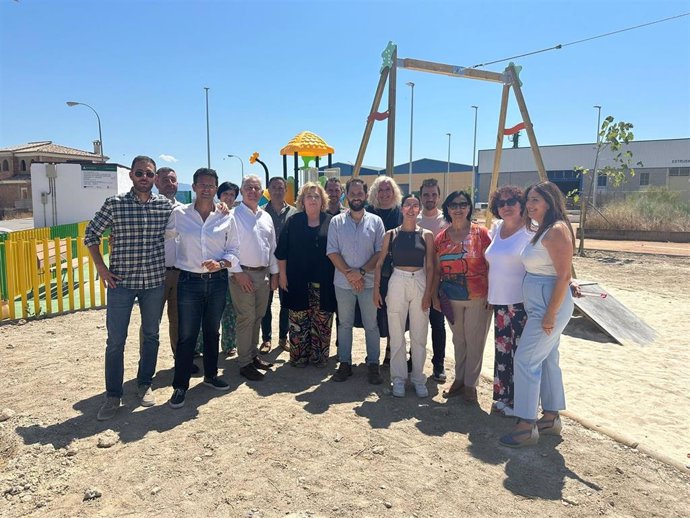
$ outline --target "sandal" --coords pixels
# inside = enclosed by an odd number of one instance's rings
[[[263,341],[259,349],[260,354],[266,354],[270,352],[271,348],[271,342],[269,341]]]
[[[560,435],[562,428],[562,423],[559,415],[557,414],[552,418],[550,419],[543,415],[537,422],[537,427],[540,435]]]
[[[464,384],[460,383],[457,384],[454,382],[449,389],[442,392],[442,397],[447,399],[458,396],[463,394]]]
[[[512,448],[519,448],[537,444],[539,439],[539,433],[536,426],[534,426],[529,429],[519,430],[515,430],[501,437],[499,440],[500,445]],[[515,439],[521,436],[528,436],[526,439],[519,441]]]

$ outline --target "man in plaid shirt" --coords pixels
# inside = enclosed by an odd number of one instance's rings
[[[133,161],[129,175],[134,185],[129,192],[107,198],[86,229],[84,242],[92,256],[98,273],[103,283],[108,289],[108,299],[106,317],[107,336],[105,359],[106,400],[98,412],[97,420],[106,420],[114,417],[120,405],[123,392],[124,362],[124,350],[131,313],[135,300],[139,303],[143,333],[137,378],[138,388],[137,393],[143,407],[155,405],[151,388],[152,379],[155,373],[159,343],[159,331],[165,272],[164,235],[173,205],[166,197],[151,193],[156,175],[156,163],[148,156],[136,156]],[[107,228],[111,229],[109,267],[105,264],[99,248],[101,237]]]

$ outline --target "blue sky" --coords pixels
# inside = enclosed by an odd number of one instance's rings
[[[180,180],[190,182],[193,170],[206,165],[206,130],[204,86],[210,87],[211,164],[224,180],[239,181],[239,161],[222,157],[232,153],[244,158],[246,172],[262,173],[261,167],[248,165],[248,157],[257,150],[273,175],[283,174],[279,150],[300,130],[314,131],[335,148],[334,161],[354,162],[379,76],[380,54],[390,39],[398,44],[399,56],[469,66],[529,52],[688,12],[689,1],[502,1],[484,2],[424,1],[175,1],[0,0],[0,148],[40,139],[86,150],[98,136],[95,116],[85,107],[68,108],[64,101],[73,100],[91,104],[101,116],[105,154],[127,166],[135,154],[173,155]],[[596,130],[596,104],[604,106],[601,113],[634,123],[636,140],[690,137],[690,15],[671,21],[515,60],[522,68],[523,91],[540,145],[593,142]],[[447,159],[447,132],[452,132],[451,161],[472,164],[473,105],[479,106],[477,149],[487,149],[495,146],[501,88],[498,84],[398,70],[396,164],[408,161],[410,90],[404,83],[415,81],[414,158]],[[363,163],[385,166],[385,123],[378,122]],[[511,98],[506,126],[521,121],[517,107]],[[503,61],[483,69],[501,72],[508,63]]]

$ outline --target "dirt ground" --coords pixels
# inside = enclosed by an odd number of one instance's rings
[[[111,422],[99,423],[94,418],[102,400],[105,311],[97,310],[0,327],[2,398],[0,405],[0,511],[1,517],[162,516],[315,517],[408,516],[688,516],[690,512],[690,476],[565,418],[563,438],[543,437],[537,447],[514,451],[497,446],[498,437],[510,429],[513,421],[490,414],[491,384],[485,379],[480,389],[480,408],[440,398],[441,387],[429,380],[430,399],[418,399],[410,389],[405,399],[393,398],[387,386],[368,385],[362,366],[346,384],[327,381],[337,365],[332,357],[328,368],[296,370],[285,363],[287,354],[274,351],[268,355],[277,365],[263,382],[243,383],[234,358],[219,361],[232,390],[226,393],[213,392],[194,379],[184,408],[172,411],[165,403],[171,392],[172,362],[166,332],[162,333],[157,376],[154,382],[157,405],[148,409],[135,406],[137,346],[131,342],[126,353],[125,407]],[[600,281],[661,333],[656,345],[633,353],[588,333],[565,337],[562,356],[568,395],[576,407],[627,431],[663,436],[666,424],[657,420],[668,409],[673,427],[668,436],[681,434],[680,447],[687,446],[687,363],[676,371],[680,348],[687,350],[687,332],[676,342],[688,305],[688,264],[684,259],[598,252],[576,262],[579,276]],[[641,393],[644,407],[657,407],[651,423],[628,423],[630,419],[646,417],[638,406]],[[363,339],[356,333],[355,362],[364,360]],[[139,317],[135,310],[129,334],[136,336]],[[637,365],[631,372],[624,362]]]

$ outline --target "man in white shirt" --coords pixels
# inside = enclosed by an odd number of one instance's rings
[[[201,168],[194,173],[192,188],[196,194],[196,202],[176,208],[171,215],[166,231],[166,238],[176,240],[176,266],[179,270],[178,291],[179,338],[175,359],[175,373],[173,383],[173,394],[169,401],[171,408],[178,408],[184,405],[185,396],[188,389],[198,331],[201,326],[204,337],[203,361],[204,365],[204,385],[222,391],[229,390],[229,385],[217,375],[218,349],[220,320],[225,306],[225,296],[228,284],[228,269],[239,264],[239,245],[237,227],[232,214],[226,214],[215,208],[214,199],[218,184],[218,175],[213,169]]]
[[[241,375],[249,380],[260,381],[265,375],[259,370],[269,370],[272,365],[259,357],[258,343],[261,321],[266,312],[270,293],[278,287],[278,264],[274,255],[277,240],[271,216],[258,205],[263,190],[260,178],[254,175],[249,175],[244,178],[241,188],[242,201],[233,211],[241,244],[239,255],[239,264],[234,264],[230,270],[231,274],[230,290],[234,308],[237,316],[236,327],[238,359]]]
[[[421,199],[423,208],[418,217],[419,226],[432,232],[435,238],[448,224],[438,206],[441,201],[440,196],[440,188],[436,179],[431,178],[423,181],[420,190]],[[433,372],[433,379],[444,384],[446,377],[444,366],[446,337],[444,314],[431,307],[429,317],[432,335],[432,344],[433,354],[432,358]]]

